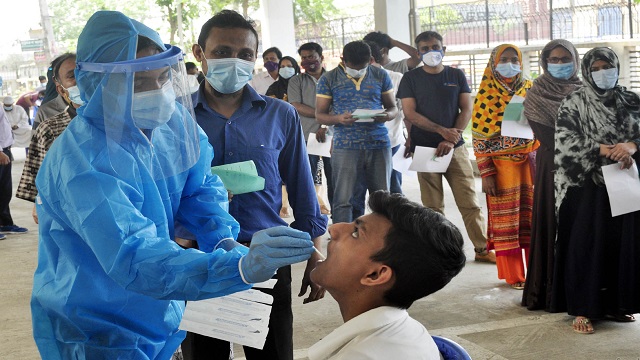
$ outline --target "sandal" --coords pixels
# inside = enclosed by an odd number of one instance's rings
[[[518,282],[509,285],[514,289],[519,290],[523,290],[525,285],[525,283],[523,282]]]
[[[573,331],[580,334],[593,334],[595,331],[591,322],[588,318],[582,316],[578,316],[573,320],[572,325]]]
[[[609,319],[619,322],[633,322],[636,320],[634,316],[631,314],[623,314],[621,315],[607,315],[606,318]]]

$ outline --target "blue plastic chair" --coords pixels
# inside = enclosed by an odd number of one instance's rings
[[[433,339],[437,346],[440,353],[445,360],[471,360],[471,358],[466,350],[460,345],[452,340],[443,337],[437,336],[432,336]]]

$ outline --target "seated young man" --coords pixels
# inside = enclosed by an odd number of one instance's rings
[[[338,303],[345,323],[310,348],[308,356],[310,360],[385,359],[441,359],[437,347],[423,325],[409,316],[406,310],[415,301],[439,290],[461,271],[466,260],[463,250],[463,238],[458,229],[441,214],[410,201],[400,194],[390,194],[385,191],[376,191],[370,196],[368,204],[373,213],[358,218],[352,223],[337,223],[329,228],[331,239],[328,245],[326,261],[318,262],[311,274],[312,281],[326,289]]]

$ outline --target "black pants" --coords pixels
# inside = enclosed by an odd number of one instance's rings
[[[12,160],[6,165],[0,165],[0,226],[9,226],[14,224],[10,212],[9,206],[12,196],[12,178],[11,173],[13,157],[11,151],[11,147],[3,148],[3,152]]]
[[[293,320],[291,294],[291,265],[279,269],[274,277],[278,280],[273,289],[258,289],[274,297],[269,323],[269,330],[263,350],[247,347],[243,347],[246,359],[251,360],[293,360]],[[230,355],[230,346],[229,342],[192,333],[188,333],[182,344],[182,349],[184,360],[228,360]]]

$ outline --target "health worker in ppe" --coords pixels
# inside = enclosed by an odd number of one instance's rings
[[[249,250],[233,241],[239,230],[238,224],[228,213],[227,193],[218,177],[212,175],[210,169],[213,153],[206,136],[195,123],[185,81],[182,50],[162,43],[156,31],[118,12],[99,11],[90,18],[78,40],[76,78],[83,104],[77,111],[77,116],[51,147],[37,176],[39,229],[39,250],[31,303],[34,337],[43,359],[169,359],[185,336],[178,328],[186,300],[196,300],[220,296],[249,288],[251,283],[267,280],[281,267],[308,259],[314,250],[309,235],[286,227],[277,227],[255,233]],[[177,226],[193,235],[203,251],[182,248],[173,241]]]

